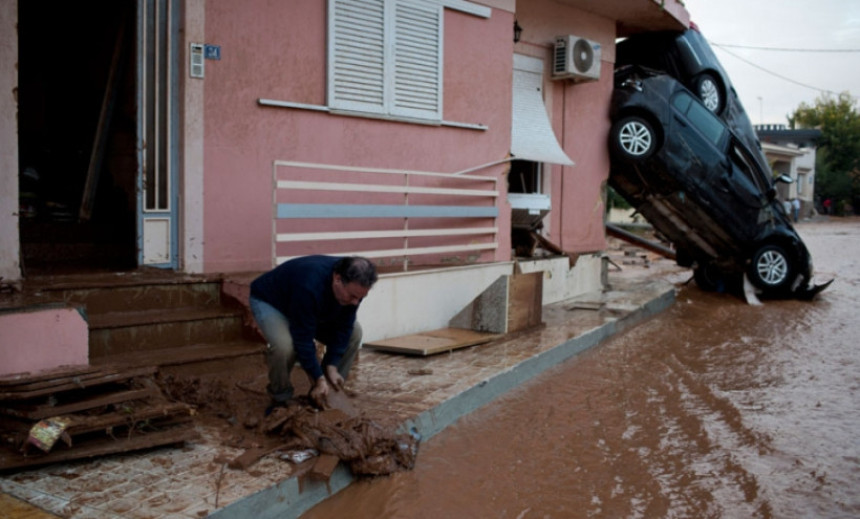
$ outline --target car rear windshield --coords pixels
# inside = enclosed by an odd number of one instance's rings
[[[686,116],[690,123],[694,126],[709,140],[716,146],[719,146],[725,132],[725,127],[718,117],[696,100],[687,92],[679,92],[672,100],[673,106],[680,112]]]

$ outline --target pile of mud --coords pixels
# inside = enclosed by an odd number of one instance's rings
[[[416,461],[420,439],[416,430],[409,433],[398,432],[398,426],[369,418],[353,406],[342,393],[329,400],[335,407],[323,410],[316,408],[307,397],[294,398],[286,407],[275,407],[267,417],[265,411],[270,402],[263,379],[256,381],[178,376],[165,376],[158,381],[169,398],[194,406],[198,412],[195,418],[211,425],[219,425],[222,431],[221,443],[230,447],[263,452],[305,451],[312,450],[324,455],[334,456],[346,464],[355,476],[377,476],[412,469]]]
[[[335,456],[345,463],[355,476],[368,476],[385,475],[414,468],[420,438],[415,430],[410,434],[398,433],[393,429],[362,416],[351,417],[339,409],[317,410],[300,398],[285,407],[276,407],[263,423],[263,429],[267,434],[280,436],[285,439],[284,447],[292,450],[313,449],[321,453]]]

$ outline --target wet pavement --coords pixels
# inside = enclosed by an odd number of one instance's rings
[[[683,283],[690,274],[668,271],[662,277],[678,285],[677,302],[668,310],[627,332],[558,365],[463,418],[422,445],[415,470],[356,483],[301,516],[311,519],[344,516],[359,518],[495,517],[516,519],[562,517],[831,518],[860,517],[860,372],[860,318],[860,218],[800,222],[798,229],[812,253],[819,282],[834,276],[835,283],[813,302],[769,301],[754,307],[731,295],[704,292]]]
[[[668,308],[674,300],[675,286],[655,274],[662,268],[678,270],[666,262],[650,265],[640,262],[610,277],[610,290],[544,307],[544,325],[534,330],[512,334],[498,341],[422,359],[364,349],[347,385],[358,395],[348,403],[379,422],[390,421],[416,428],[426,441],[461,418],[554,366],[593,347]],[[227,463],[241,455],[247,443],[227,436],[223,425],[202,422],[196,426],[201,438],[180,448],[169,448],[62,464],[0,476],[0,493],[23,500],[57,516],[72,518],[154,518],[296,517],[353,481],[342,466],[327,483],[303,480],[295,476],[302,471],[273,452],[245,470],[231,470]],[[261,366],[252,378],[236,382],[251,395],[265,395],[265,369]],[[424,453],[419,453],[418,466],[423,464]],[[264,400],[259,406],[260,415],[265,407]]]

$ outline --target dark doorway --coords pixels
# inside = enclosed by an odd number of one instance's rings
[[[85,2],[22,0],[19,4],[19,88],[20,230],[24,274],[86,270],[120,270],[134,268],[137,262],[136,239],[137,118],[135,64],[135,0],[89,0]]]

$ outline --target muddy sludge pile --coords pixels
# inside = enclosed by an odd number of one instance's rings
[[[269,400],[264,378],[249,379],[240,377],[234,379],[167,376],[158,380],[169,398],[195,406],[199,420],[211,419],[222,428],[221,441],[224,445],[243,450],[242,454],[224,461],[229,468],[247,470],[264,456],[276,456],[295,465],[295,476],[327,481],[341,460],[355,476],[377,476],[412,469],[417,458],[420,436],[415,430],[409,433],[398,432],[398,426],[369,418],[354,406],[346,391],[338,392],[328,400],[329,408],[321,410],[306,396],[294,398],[286,407],[275,407],[268,416],[263,415]]]
[[[420,437],[415,430],[410,433],[397,433],[393,427],[388,427],[362,416],[350,416],[342,410],[334,408],[318,411],[308,404],[296,401],[287,406],[275,408],[262,425],[267,434],[276,435],[286,440],[281,449],[290,452],[321,453],[310,470],[312,475],[327,480],[339,460],[345,463],[355,476],[377,476],[412,469],[416,460]]]

